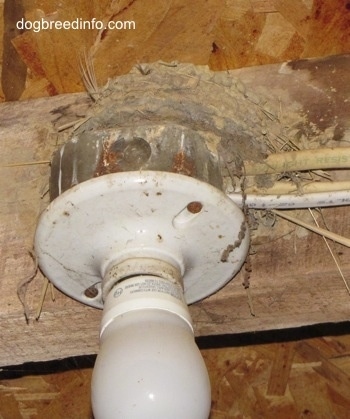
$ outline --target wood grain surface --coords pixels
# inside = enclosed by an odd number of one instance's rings
[[[244,339],[240,344],[237,338],[233,346],[218,347],[201,351],[208,369],[212,387],[212,405],[210,419],[247,418],[262,418],[266,419],[285,418],[291,419],[308,418],[328,418],[347,419],[350,406],[350,336],[330,336],[301,340],[293,340],[293,333],[288,340],[273,343],[263,342],[267,337],[256,336],[254,345],[248,345]],[[0,414],[3,419],[68,418],[92,419],[90,392],[93,357],[37,364],[14,368],[4,368],[0,375]],[[282,338],[277,334],[269,337],[276,340]]]
[[[350,126],[349,58],[339,57],[311,63],[308,58],[348,53],[350,49],[350,2],[342,0],[211,0],[207,2],[179,0],[173,1],[81,1],[73,3],[69,0],[0,0],[0,54],[1,76],[0,101],[48,97],[61,93],[84,92],[79,59],[85,53],[92,58],[100,87],[110,78],[128,73],[135,64],[160,60],[206,64],[216,71],[236,69],[235,76],[254,88],[252,99],[270,92],[275,100],[281,97],[281,113],[296,106],[305,124],[304,111],[308,112],[307,123],[326,139],[346,140]],[[209,371],[212,387],[211,419],[242,418],[348,418],[350,407],[350,356],[349,323],[338,323],[350,317],[349,296],[322,239],[280,219],[274,227],[260,227],[254,239],[253,267],[250,290],[255,316],[251,316],[251,308],[240,276],[216,295],[191,307],[200,346],[209,339],[213,349],[201,349]],[[48,201],[47,195],[49,168],[47,164],[23,166],[23,162],[48,161],[57,141],[57,125],[81,118],[91,104],[88,97],[83,94],[54,97],[16,104],[8,103],[0,107],[0,365],[0,419],[67,418],[91,419],[90,382],[94,357],[75,357],[97,353],[100,312],[84,306],[55,291],[55,302],[47,292],[39,322],[34,320],[44,282],[40,272],[28,285],[26,297],[29,313],[29,324],[25,320],[22,306],[17,296],[18,283],[30,279],[35,267],[30,254],[37,217]],[[15,29],[15,21],[24,15],[28,21],[40,18],[65,20],[98,18],[104,21],[135,19],[137,31],[90,31],[22,32]],[[350,237],[348,209],[324,210],[325,221],[333,231]],[[339,245],[331,244],[348,281],[349,275],[349,250]],[[301,340],[314,332],[299,326],[329,322],[326,329],[320,328],[319,338]],[[297,60],[291,65],[258,68],[253,66],[283,62],[289,60]],[[304,211],[298,211],[294,215],[313,222]],[[73,357],[59,362],[38,362]],[[10,168],[3,164],[21,164]],[[238,332],[249,331],[245,337]]]
[[[40,272],[29,285],[26,299],[29,309],[29,325],[25,322],[22,306],[17,295],[17,288],[20,282],[29,277],[35,268],[30,253],[38,216],[48,203],[47,190],[49,171],[48,161],[57,144],[57,126],[77,119],[85,114],[91,103],[86,94],[73,94],[20,102],[9,102],[1,105],[0,121],[1,127],[1,251],[0,264],[1,278],[0,287],[1,297],[5,304],[1,305],[0,340],[0,364],[5,365],[92,353],[98,349],[98,327],[101,313],[73,301],[56,291],[54,302],[47,293],[39,322],[34,320],[43,284]],[[273,228],[262,224],[253,235],[253,249],[250,291],[254,308],[253,316],[246,291],[242,285],[242,274],[215,295],[190,307],[197,335],[225,334],[292,327],[316,323],[346,321],[350,317],[349,295],[322,238],[285,221],[279,220]],[[341,143],[348,140],[349,120],[343,98],[348,92],[348,74],[344,70],[349,62],[349,56],[337,56],[326,59],[300,61],[288,64],[234,70],[231,76],[240,79],[249,90],[252,86],[261,95],[268,93],[271,103],[277,102],[281,109],[292,107],[308,118],[302,124],[317,126],[314,133],[316,139],[330,131],[336,142]],[[350,225],[347,208],[337,208],[322,211],[330,230],[350,237]],[[335,243],[333,248],[340,262],[343,272],[347,276],[349,272],[349,249]],[[322,116],[332,106],[327,118],[317,119],[317,113],[310,106],[315,101]],[[334,117],[339,128],[338,137],[334,136]],[[339,93],[338,87],[332,89],[336,83],[344,83],[344,89]],[[294,215],[308,218],[304,211],[297,211]],[[44,162],[44,164],[21,165],[26,162]],[[328,78],[330,68],[336,76]],[[315,89],[319,93],[315,100]]]

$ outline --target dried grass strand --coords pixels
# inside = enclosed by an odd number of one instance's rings
[[[295,224],[303,227],[315,233],[334,241],[347,247],[350,247],[350,239],[329,231],[316,226],[311,225],[303,221],[291,216],[286,214],[285,212],[277,210],[272,210],[272,212],[280,217],[285,219]]]
[[[2,167],[7,167],[5,168],[13,167],[30,166],[36,165],[49,164],[51,163],[50,160],[41,160],[41,161],[23,162],[19,162],[6,164],[1,166]]]
[[[323,239],[327,247],[327,248],[331,255],[335,263],[340,275],[342,279],[346,289],[349,295],[350,295],[350,288],[345,277],[344,276],[339,263],[326,238],[327,237],[322,236]],[[319,224],[316,218],[313,213],[313,212],[309,207],[309,211],[317,227],[319,227]]]
[[[84,52],[80,56],[80,69],[84,85],[87,91],[92,97],[94,100],[99,94],[99,89],[97,81],[96,74],[92,58],[90,53],[87,53],[84,49]]]
[[[38,271],[38,260],[34,252],[35,251],[30,251],[28,252],[34,265],[33,268],[32,272],[27,276],[20,280],[17,286],[17,295],[23,307],[25,319],[28,324],[29,322],[30,314],[30,310],[26,300],[26,297],[27,289],[29,285],[33,280],[36,276]]]

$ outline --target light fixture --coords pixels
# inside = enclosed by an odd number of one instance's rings
[[[92,405],[96,419],[121,418],[167,418],[206,419],[210,412],[210,384],[204,362],[195,343],[193,328],[187,305],[213,294],[231,280],[241,267],[248,251],[249,239],[243,214],[236,204],[222,191],[222,180],[217,156],[211,153],[200,134],[183,126],[168,124],[101,130],[74,136],[56,152],[53,158],[50,183],[51,203],[41,216],[36,233],[35,248],[42,271],[63,292],[85,304],[103,309],[101,328],[101,346],[92,379]]]

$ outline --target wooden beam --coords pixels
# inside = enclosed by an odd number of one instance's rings
[[[101,312],[84,306],[55,291],[55,302],[47,294],[39,322],[34,319],[44,281],[40,272],[28,285],[26,296],[30,317],[27,325],[17,293],[18,284],[31,275],[35,267],[30,253],[38,216],[48,203],[47,193],[49,172],[49,164],[22,165],[26,162],[41,162],[49,160],[58,142],[57,126],[81,119],[87,112],[92,103],[86,94],[72,94],[23,102],[5,103],[0,106],[1,154],[0,193],[1,222],[0,229],[1,244],[0,253],[0,365],[12,365],[32,361],[41,361],[78,355],[95,353],[98,349],[98,332]],[[242,283],[242,274],[215,295],[190,307],[197,335],[211,335],[294,327],[317,323],[347,321],[350,316],[350,299],[333,261],[321,238],[285,221],[278,221],[273,228],[261,224],[253,240],[252,270],[250,291],[254,308],[254,316]],[[247,91],[242,93],[253,107],[257,97],[266,97],[282,113],[294,112],[307,135],[308,141],[332,140],[332,144],[340,144],[349,140],[350,121],[349,117],[350,77],[349,73],[350,55],[314,60],[302,60],[295,62],[236,70],[229,72],[234,80],[239,80]],[[347,207],[324,210],[324,216],[329,227],[337,233],[350,237],[350,223]],[[340,261],[344,274],[350,275],[350,250],[335,244],[332,248]],[[269,108],[259,102],[267,113]]]

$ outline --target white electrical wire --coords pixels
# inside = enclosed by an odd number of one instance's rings
[[[259,209],[293,209],[314,208],[318,208],[350,205],[350,190],[343,190],[339,191],[311,193],[301,195],[290,195],[292,194],[277,195],[247,194],[245,198],[245,204],[248,208]],[[229,193],[228,197],[235,203],[242,208],[243,202],[242,193]]]
[[[350,205],[350,183],[348,182],[329,182],[317,183],[305,185],[298,191],[292,192],[287,184],[281,185],[276,184],[270,191],[259,192],[259,190],[247,191],[244,200],[245,205],[249,208],[262,209],[292,209],[332,207]],[[245,175],[253,175],[285,173],[296,171],[305,171],[331,169],[345,169],[350,168],[350,147],[341,147],[337,148],[330,148],[303,150],[273,154],[269,155],[263,162],[244,162]],[[243,207],[243,199],[241,190],[233,193],[228,193],[229,198],[239,206]]]

